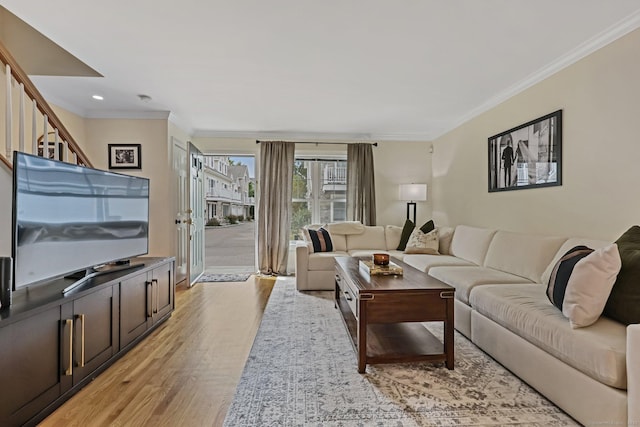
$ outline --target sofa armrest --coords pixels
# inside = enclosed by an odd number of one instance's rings
[[[626,355],[627,377],[627,392],[628,426],[640,425],[640,324],[632,324],[627,327],[627,350]]]
[[[296,279],[296,283],[297,289],[306,289],[308,286],[308,278],[309,256],[309,248],[307,244],[298,244],[295,249],[296,249],[295,271]]]

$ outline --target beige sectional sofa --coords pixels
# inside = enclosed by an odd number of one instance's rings
[[[596,249],[608,245],[612,242],[587,239],[531,235],[460,225],[454,229],[440,228],[440,255],[406,254],[396,250],[402,229],[396,226],[376,227],[330,224],[328,228],[334,245],[335,252],[310,253],[307,245],[296,247],[296,275],[299,290],[334,289],[334,270],[333,257],[338,255],[367,256],[375,252],[386,252],[456,288],[455,325],[457,330],[584,425],[640,425],[640,323],[627,326],[602,316],[594,325],[573,330],[561,311],[548,302],[545,285],[557,260],[570,249],[581,244]]]

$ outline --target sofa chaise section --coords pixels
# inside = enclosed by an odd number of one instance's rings
[[[440,255],[398,253],[399,227],[363,227],[361,235],[334,234],[339,242],[333,254],[310,254],[307,246],[297,249],[298,289],[334,289],[333,257],[344,254],[365,256],[382,251],[401,258],[408,264],[456,288],[455,301],[455,327],[475,344],[536,389],[581,423],[587,425],[640,425],[640,324],[625,325],[603,316],[593,325],[573,330],[568,320],[546,297],[546,288],[553,268],[561,257],[574,247],[584,245],[594,249],[602,248],[612,243],[601,240],[534,235],[460,225],[454,229],[440,228]]]

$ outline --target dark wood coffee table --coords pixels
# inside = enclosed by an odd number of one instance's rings
[[[358,360],[358,372],[365,373],[366,364],[411,362],[420,361],[437,362],[444,361],[448,369],[454,369],[454,288],[396,259],[391,260],[403,268],[403,276],[370,275],[359,266],[359,259],[351,257],[335,257],[336,273],[335,300],[354,345]],[[418,322],[431,322],[440,321],[444,322],[444,344]]]

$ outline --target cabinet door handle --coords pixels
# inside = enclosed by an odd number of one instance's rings
[[[152,279],[152,283],[156,284],[155,285],[155,304],[153,312],[155,314],[157,314],[159,309],[159,290],[158,279]]]
[[[351,301],[352,301],[353,298],[352,297],[348,291],[344,291],[344,293],[346,300]]]
[[[152,316],[152,302],[153,284],[150,280],[145,282],[146,288],[147,309],[147,318],[153,317]]]
[[[84,367],[85,365],[85,315],[81,313],[78,317],[81,323],[81,348],[80,367]]]
[[[73,319],[65,319],[65,323],[69,332],[69,361],[67,369],[65,371],[65,375],[69,376],[73,375]]]

